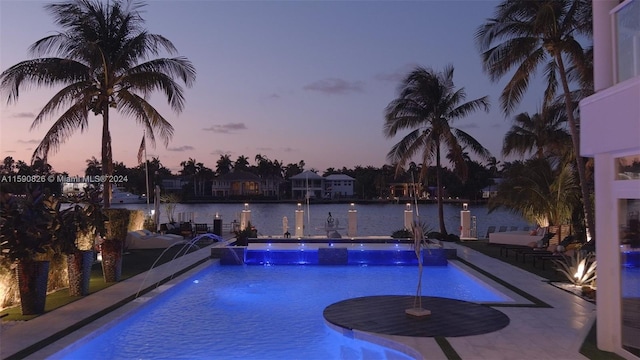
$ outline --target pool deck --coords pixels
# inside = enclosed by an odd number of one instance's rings
[[[348,336],[372,341],[426,359],[448,359],[443,349],[449,347],[462,359],[587,359],[578,352],[581,345],[595,319],[595,304],[551,285],[542,278],[498,260],[486,256],[461,245],[446,243],[447,247],[457,247],[458,257],[462,260],[460,266],[481,269],[475,276],[502,291],[514,300],[507,303],[490,304],[492,308],[504,313],[509,319],[509,325],[499,330],[479,335],[452,337],[418,337],[374,334],[365,331],[347,330],[328,325]],[[173,264],[165,264],[152,271],[126,280],[27,322],[2,323],[0,331],[0,358],[5,359],[15,358],[42,359],[52,355],[103,325],[115,320],[141,305],[152,296],[163,291],[182,278],[210,265],[210,249],[205,248],[179,259]],[[132,299],[140,290],[165,278],[177,270],[200,262],[204,262],[182,275],[133,301]],[[483,271],[491,275],[486,278]],[[515,292],[508,288],[516,288]]]

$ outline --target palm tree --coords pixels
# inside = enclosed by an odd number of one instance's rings
[[[94,156],[90,157],[92,158],[86,160],[87,166],[85,170],[85,175],[88,176],[94,176],[99,175],[102,173],[101,162]]]
[[[221,154],[220,157],[216,163],[216,171],[218,175],[222,175],[230,173],[232,168],[233,168],[233,163],[230,157],[230,155],[226,154]]]
[[[499,165],[500,161],[498,161],[496,157],[492,156],[488,158],[487,163],[488,169],[491,174],[491,176],[496,177],[498,176],[498,163]]]
[[[497,7],[495,16],[479,28],[476,34],[476,39],[482,54],[484,68],[495,82],[516,68],[501,95],[501,103],[503,110],[507,115],[512,112],[520,101],[529,84],[530,77],[538,67],[544,65],[544,72],[547,82],[544,99],[545,105],[554,101],[559,80],[562,87],[567,119],[569,126],[580,184],[585,215],[590,234],[595,234],[595,224],[592,206],[591,206],[584,159],[580,155],[580,142],[578,126],[575,116],[575,102],[569,87],[569,80],[574,79],[583,86],[590,82],[592,64],[588,58],[589,51],[585,51],[576,37],[592,35],[591,0],[505,0]]]
[[[503,143],[502,153],[505,157],[512,154],[517,154],[523,156],[528,153],[535,152],[535,156],[540,159],[549,155],[555,155],[562,156],[571,140],[570,136],[563,127],[566,120],[563,110],[556,107],[544,107],[542,112],[531,115],[525,112],[515,116],[513,120],[514,124],[505,135]]]
[[[193,184],[194,196],[198,196],[198,190],[199,188],[198,183],[198,179],[202,170],[204,167],[203,163],[199,162],[192,158],[187,161],[183,161],[179,164],[182,168],[180,171],[180,175],[187,177],[193,177]]]
[[[508,170],[503,182],[499,186],[497,195],[489,200],[488,207],[490,213],[503,207],[531,222],[544,226],[565,224],[571,221],[574,207],[579,206],[580,189],[575,177],[575,173],[570,163],[544,158],[535,158],[522,163],[517,163]]]
[[[243,155],[239,155],[237,159],[234,164],[234,169],[246,171],[247,170],[249,166],[249,162],[248,157],[247,157]]]
[[[55,121],[33,153],[33,159],[39,156],[46,160],[48,155],[53,152],[77,130],[87,129],[89,113],[102,117],[102,145],[101,156],[103,175],[113,175],[113,164],[110,129],[110,108],[114,108],[122,114],[134,117],[137,123],[145,128],[149,140],[155,145],[155,130],[167,146],[173,132],[173,127],[147,100],[148,95],[158,89],[163,93],[172,109],[179,113],[184,107],[184,94],[178,80],[190,87],[195,79],[195,67],[184,57],[148,59],[158,55],[163,50],[171,54],[178,53],[173,44],[163,36],[149,33],[142,27],[144,22],[138,10],[145,5],[133,0],[114,0],[107,3],[97,0],[72,0],[66,3],[53,3],[45,6],[62,31],[38,40],[30,47],[30,51],[36,58],[20,62],[0,74],[0,89],[9,92],[8,102],[17,101],[20,89],[32,85],[63,86],[47,103],[32,122],[32,129],[40,125],[59,110],[65,109]],[[111,184],[104,182],[104,207],[110,207]]]
[[[2,164],[0,164],[0,174],[12,174],[14,171],[16,164],[15,160],[10,156],[8,156],[3,159]]]
[[[396,174],[402,171],[402,167],[415,156],[419,155],[423,165],[420,174],[420,179],[425,178],[429,162],[435,158],[438,213],[440,232],[445,236],[447,233],[444,221],[443,202],[443,191],[441,170],[442,150],[446,153],[461,179],[466,180],[467,172],[463,146],[485,158],[490,156],[489,151],[470,135],[462,130],[452,127],[450,123],[480,109],[488,111],[489,104],[486,96],[465,103],[466,94],[463,88],[456,90],[453,81],[453,66],[447,66],[441,74],[418,66],[403,81],[399,89],[400,95],[385,108],[384,135],[389,138],[393,137],[401,130],[412,130],[389,151],[387,158],[396,165]]]

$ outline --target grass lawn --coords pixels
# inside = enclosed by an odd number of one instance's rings
[[[130,250],[123,255],[122,280],[130,278],[149,270],[155,261],[159,261],[155,266],[163,264],[173,259],[176,255],[181,256],[178,252],[183,249],[177,246],[169,249],[160,259],[160,256],[165,249]],[[83,297],[73,297],[69,295],[68,289],[61,289],[61,290],[48,294],[45,305],[45,313],[56,309],[82,298]],[[100,263],[93,264],[90,282],[90,295],[108,287],[116,283],[105,283],[103,275],[102,268]],[[21,312],[21,308],[19,306],[6,309],[0,312],[3,321],[21,321],[33,319],[39,315],[34,315],[24,316]]]

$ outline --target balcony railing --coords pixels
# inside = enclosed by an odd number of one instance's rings
[[[613,10],[613,19],[616,29],[615,39],[616,49],[616,83],[622,82],[629,79],[640,75],[640,0],[627,0]]]

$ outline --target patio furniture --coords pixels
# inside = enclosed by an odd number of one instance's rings
[[[209,232],[208,225],[205,223],[196,223],[194,226],[194,233],[196,236],[199,235],[204,234]]]
[[[487,230],[486,237],[484,238],[489,238],[490,234],[495,232],[496,228],[495,226],[489,226]]]
[[[184,237],[189,237],[189,238],[193,237],[193,232],[192,223],[190,222],[184,222],[180,224],[180,234]]]
[[[182,236],[173,234],[161,234],[153,233],[147,230],[128,231],[125,243],[125,248],[129,250],[142,249],[150,249],[167,248],[174,245],[185,243],[185,239]]]
[[[489,234],[489,243],[503,244],[514,245],[526,246],[532,243],[536,243],[541,240],[545,235],[541,233],[537,233],[534,235],[527,231],[516,231],[512,232],[503,232],[493,233]]]

